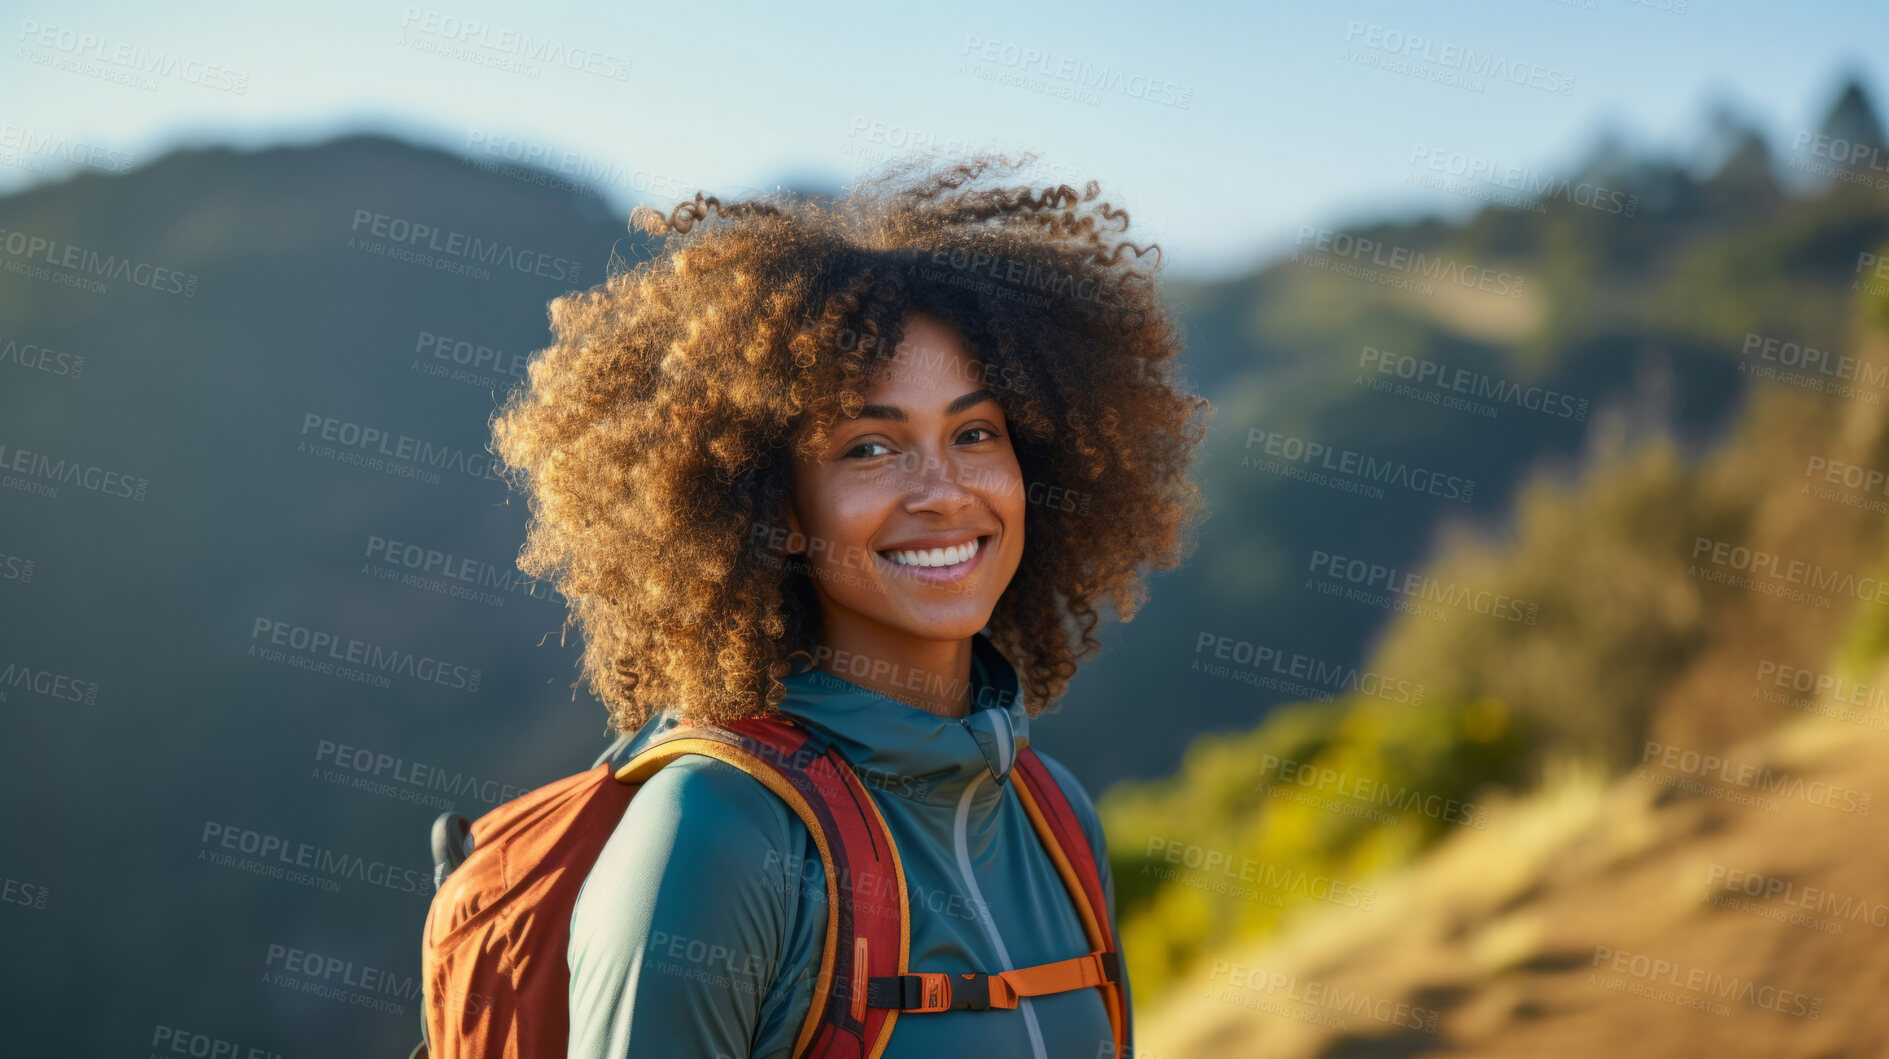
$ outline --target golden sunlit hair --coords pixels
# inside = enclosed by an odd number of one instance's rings
[[[857,415],[872,380],[898,346],[907,313],[925,311],[953,324],[1006,414],[1028,497],[1022,564],[992,613],[991,638],[1019,670],[1027,710],[1037,716],[1062,694],[1081,659],[1096,651],[1100,600],[1128,620],[1145,599],[1144,568],[1170,569],[1191,553],[1200,498],[1186,471],[1213,410],[1176,379],[1182,339],[1154,284],[1160,248],[1127,242],[1128,214],[1101,200],[1099,188],[995,186],[1033,156],[1016,162],[982,156],[962,163],[905,160],[831,198],[782,193],[730,203],[699,194],[667,216],[639,206],[630,227],[664,239],[657,255],[550,302],[552,339],[491,421],[504,476],[527,495],[531,516],[519,569],[552,582],[570,602],[565,628],[584,631],[583,679],[610,708],[614,727],[629,731],[666,705],[707,724],[767,713],[782,700],[792,652],[813,650],[820,614],[806,564],[781,561],[779,531],[790,493],[791,447],[815,457],[837,417]]]

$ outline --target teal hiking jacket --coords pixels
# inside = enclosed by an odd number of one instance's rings
[[[810,832],[790,808],[757,780],[723,761],[689,754],[660,769],[638,792],[583,884],[570,924],[570,1051],[571,1059],[787,1059],[810,1006],[828,919],[824,867]],[[964,720],[941,718],[816,669],[788,676],[782,711],[828,738],[854,768],[883,815],[903,862],[911,909],[909,966],[913,972],[992,973],[1082,956],[1091,950],[1064,884],[1036,835],[1014,788],[1011,767],[1030,737],[1016,672],[1008,661],[981,632],[973,640],[974,707]],[[1020,1000],[1017,1009],[900,1014],[884,1059],[1130,1059],[1117,1055],[1101,992],[1091,988]],[[1104,839],[1091,799],[1066,767],[1038,752],[1077,813],[1095,854],[1113,923],[1114,893]],[[605,755],[619,766],[680,719],[664,710]]]

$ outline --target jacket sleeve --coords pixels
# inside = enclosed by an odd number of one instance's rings
[[[1095,857],[1107,904],[1110,926],[1120,948],[1121,934],[1116,916],[1115,893],[1105,835],[1095,808],[1085,788],[1070,770],[1049,756],[1037,750],[1037,755],[1061,787],[1080,821]],[[1121,965],[1123,995],[1126,1012],[1125,1036],[1127,1051],[1121,1059],[1131,1059],[1135,1055],[1132,995],[1125,958]]]
[[[787,807],[741,770],[715,759],[692,755],[677,759],[651,777],[636,795],[582,887],[571,921],[570,1059],[650,1059],[697,1055],[706,1059],[749,1059],[782,953],[789,923],[793,865],[785,864]]]

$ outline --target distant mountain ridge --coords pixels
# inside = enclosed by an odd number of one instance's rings
[[[546,301],[650,250],[575,186],[480,170],[450,153],[363,135],[300,148],[179,150],[126,173],[87,172],[1,198],[0,445],[146,480],[143,500],[63,483],[54,496],[12,464],[0,541],[0,667],[33,674],[5,699],[20,729],[0,757],[16,776],[106,777],[62,789],[60,814],[22,814],[8,844],[20,875],[58,898],[11,939],[34,958],[5,979],[19,1011],[57,1013],[15,1032],[20,1049],[100,1054],[143,1047],[154,1023],[195,1025],[297,1054],[368,1054],[411,1044],[412,1018],[370,1013],[338,1021],[330,1001],[269,984],[271,945],[411,972],[421,894],[355,885],[301,890],[212,862],[207,822],[421,872],[431,794],[337,769],[338,746],[524,788],[584,766],[605,735],[601,708],[571,690],[577,644],[556,642],[563,613],[549,592],[441,577],[427,555],[457,557],[456,569],[507,569],[523,536],[524,510],[480,464],[490,413],[546,338]],[[1889,239],[1889,198],[1852,180],[1803,200],[1780,192],[1763,142],[1736,142],[1722,168],[1698,178],[1676,162],[1597,158],[1591,175],[1639,199],[1630,218],[1567,199],[1482,210],[1466,223],[1364,224],[1337,234],[1391,248],[1380,260],[1439,262],[1433,275],[1316,246],[1223,283],[1169,283],[1189,338],[1192,379],[1221,409],[1199,469],[1213,511],[1191,564],[1154,580],[1151,602],[1132,626],[1105,629],[1108,647],[1033,734],[1097,791],[1116,778],[1170,774],[1196,735],[1250,729],[1277,704],[1308,698],[1306,681],[1236,682],[1192,666],[1223,639],[1342,676],[1394,611],[1305,585],[1346,563],[1418,572],[1439,529],[1467,518],[1499,526],[1518,483],[1537,467],[1581,459],[1589,420],[1620,406],[1671,416],[1683,437],[1709,441],[1741,405],[1747,335],[1839,350],[1858,256]],[[1499,402],[1492,417],[1397,375],[1403,365],[1573,396],[1591,410],[1581,419]],[[197,278],[191,291],[80,273],[12,246],[13,232]],[[1860,143],[1881,126],[1861,91],[1843,93],[1824,126]],[[174,916],[160,922],[118,901],[115,876],[128,863]],[[171,984],[166,954],[204,947],[203,922],[224,926],[197,976]],[[80,1019],[62,1010],[67,982],[131,999]],[[1390,468],[1383,482],[1300,456],[1314,444],[1333,461]],[[1459,280],[1502,272],[1522,280],[1510,297]],[[44,686],[96,685],[90,704],[37,694]],[[409,659],[394,669],[363,667],[366,656]],[[258,885],[298,900],[257,901]],[[73,822],[112,829],[93,842]],[[1455,483],[1453,497],[1415,483]]]
[[[1286,408],[1308,441],[1448,471],[1478,484],[1470,504],[1439,507],[1412,495],[1361,507],[1330,497],[1359,522],[1394,527],[1390,533],[1340,531],[1329,543],[1397,563],[1417,559],[1428,535],[1417,529],[1447,515],[1496,515],[1515,480],[1538,458],[1576,458],[1581,424],[1542,416],[1499,425],[1505,444],[1492,451],[1468,421],[1361,390],[1357,371],[1391,357],[1475,373],[1500,390],[1540,385],[1598,406],[1631,390],[1641,355],[1652,348],[1675,363],[1683,428],[1709,434],[1737,401],[1730,344],[1741,332],[1639,294],[1610,307],[1595,292],[1667,283],[1695,247],[1734,231],[1758,229],[1795,208],[1768,173],[1775,163],[1757,135],[1727,118],[1718,141],[1734,144],[1717,173],[1698,179],[1676,162],[1636,159],[1603,142],[1569,178],[1632,196],[1638,207],[1631,218],[1600,211],[1563,190],[1534,210],[1490,206],[1460,228],[1435,221],[1360,226],[1342,233],[1457,268],[1506,269],[1525,279],[1522,298],[1505,301],[1466,290],[1416,297],[1287,259],[1221,283],[1169,283],[1189,337],[1193,381],[1223,408],[1201,468],[1220,504],[1215,523],[1273,529],[1236,550],[1276,565],[1304,549],[1286,542],[1333,531],[1277,509],[1317,496],[1284,479],[1224,479],[1248,433]],[[360,135],[306,148],[177,151],[125,175],[87,173],[0,200],[0,215],[81,244],[136,255],[203,278],[203,293],[191,302],[138,307],[139,314],[222,305],[227,324],[298,291],[290,316],[337,305],[368,335],[383,321],[412,334],[397,341],[457,372],[453,350],[504,350],[475,414],[456,388],[457,410],[427,402],[387,410],[391,430],[401,418],[474,451],[483,446],[483,413],[522,373],[522,357],[545,342],[544,301],[563,290],[599,281],[611,255],[626,259],[647,251],[569,176]],[[1187,666],[1188,638],[1150,644],[1164,613],[1205,613],[1334,662],[1353,657],[1380,617],[1340,609],[1314,623],[1249,613],[1279,582],[1215,575],[1223,545],[1209,528],[1196,566],[1161,578],[1143,626],[1109,633],[1115,646],[1078,679],[1069,708],[1126,718],[1144,695],[1126,691],[1141,673],[1144,694]],[[1065,751],[1096,779],[1164,772],[1196,726],[1244,725],[1258,716],[1243,699],[1226,699],[1145,745],[1094,745],[1072,730]],[[13,316],[57,348],[108,348],[118,338],[82,311],[63,317],[19,305]],[[1852,82],[1840,92],[1821,128],[1855,143],[1881,143],[1881,124],[1863,88]],[[1769,326],[1812,342],[1836,343],[1815,300]],[[1543,269],[1544,255],[1559,245],[1578,245],[1586,263]],[[218,367],[223,377],[269,384],[249,358]],[[1879,210],[1854,217],[1858,246],[1884,227]],[[443,250],[476,239],[488,262]],[[266,288],[245,263],[276,262]],[[308,332],[274,336],[292,348],[316,342]],[[337,339],[311,355],[341,365]],[[143,377],[160,393],[165,376]],[[1225,689],[1191,688],[1210,699]]]

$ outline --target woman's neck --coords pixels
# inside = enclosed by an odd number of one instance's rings
[[[947,719],[959,719],[968,716],[974,696],[971,682],[972,639],[934,640],[915,637],[884,627],[871,628],[829,622],[814,653],[816,667],[880,694]]]

